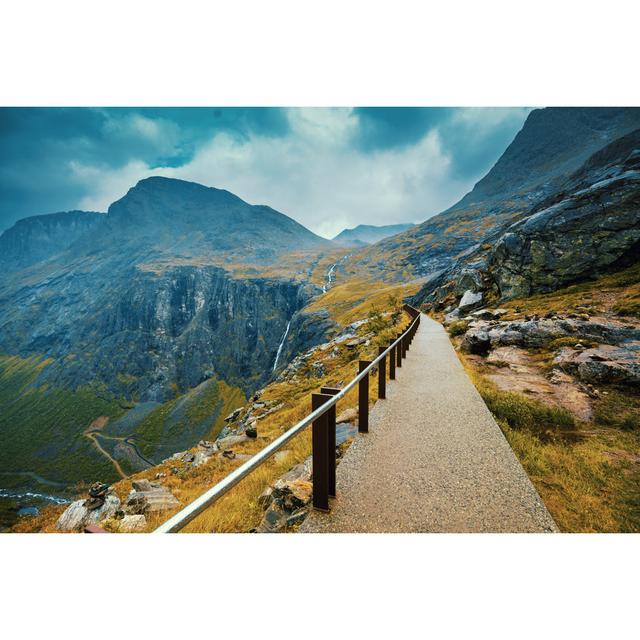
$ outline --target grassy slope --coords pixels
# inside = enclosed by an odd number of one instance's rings
[[[74,392],[66,389],[48,389],[44,386],[38,387],[34,385],[40,373],[52,362],[36,357],[24,359],[15,356],[0,356],[0,404],[2,411],[0,418],[0,429],[3,445],[0,449],[0,466],[4,472],[34,471],[49,480],[71,484],[83,479],[103,478],[107,481],[114,481],[118,476],[113,467],[92,445],[82,433],[97,416],[105,415],[114,418],[123,413],[123,409],[114,398],[91,387],[80,388]],[[10,485],[11,475],[2,480],[4,486]]]
[[[598,313],[625,316],[640,317],[640,262],[623,270],[564,288],[551,293],[537,295],[524,299],[515,299],[499,305],[508,310],[510,314],[503,316],[506,320],[520,318],[524,313],[543,315],[549,312],[580,312],[586,304],[592,308],[591,314]]]
[[[153,460],[165,457],[201,439],[214,439],[224,425],[224,418],[232,411],[246,402],[246,398],[239,388],[228,385],[223,381],[209,380],[177,398],[170,400],[150,413],[135,428],[138,444],[143,454]]]
[[[83,433],[99,416],[107,416],[112,421],[125,413],[125,404],[107,393],[88,386],[73,390],[37,386],[38,376],[52,361],[34,357],[24,359],[14,356],[0,356],[0,429],[3,445],[0,449],[0,467],[3,472],[3,487],[24,485],[24,476],[11,476],[12,472],[34,472],[48,480],[69,485],[97,480],[115,482],[120,476],[113,463]],[[211,380],[158,408],[125,434],[110,434],[109,426],[100,431],[99,444],[112,455],[116,440],[109,439],[110,435],[124,436],[134,434],[144,455],[170,455],[181,447],[186,448],[202,437],[214,437],[222,427],[224,417],[234,408],[243,404],[245,399],[241,391],[222,382]],[[125,461],[121,461],[127,471],[131,469]]]

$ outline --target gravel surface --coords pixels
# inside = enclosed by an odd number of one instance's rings
[[[300,532],[540,532],[557,531],[557,527],[480,396],[465,372],[442,326],[423,314],[420,327],[394,382],[387,384],[387,399],[378,401],[370,413],[369,434],[358,434],[337,469],[337,498],[332,501],[330,514],[313,511],[300,528]]]

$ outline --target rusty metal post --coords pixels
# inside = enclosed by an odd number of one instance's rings
[[[395,380],[395,373],[396,359],[395,346],[389,352],[389,380]]]
[[[328,419],[327,412],[312,422],[312,452],[313,508],[325,512],[329,512],[329,489],[328,458],[329,460],[327,431],[328,429]],[[332,397],[328,395],[316,393],[312,395],[312,412],[320,407]]]
[[[327,432],[328,462],[328,493],[330,497],[336,497],[336,409],[336,405],[333,405],[327,412],[328,427]],[[337,394],[341,391],[335,388],[327,387],[321,387],[320,393],[332,396]]]
[[[378,399],[386,399],[386,356],[383,356],[379,362],[378,369]],[[380,355],[385,351],[385,347],[382,346],[378,348],[378,355]]]
[[[399,368],[403,367],[402,366],[402,353],[401,342],[397,344],[396,349],[396,366]],[[396,339],[400,337],[401,333],[397,335]]]
[[[368,433],[369,393],[369,375],[367,374],[359,382],[359,407],[358,430],[360,433]],[[371,363],[370,361],[359,360],[359,373],[363,372]]]

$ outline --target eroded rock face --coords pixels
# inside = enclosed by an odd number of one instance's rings
[[[571,348],[562,348],[554,359],[554,363],[578,377],[582,381],[590,383],[606,383],[619,382],[636,385],[640,385],[640,342],[629,342],[619,346],[607,345],[600,345],[596,348],[592,348],[578,351]]]
[[[458,307],[462,313],[466,312],[479,306],[482,302],[483,298],[483,294],[480,292],[475,292],[471,290],[466,290],[459,303]]]
[[[491,348],[491,342],[488,333],[481,329],[479,330],[473,330],[469,331],[465,334],[461,344],[461,349],[466,352],[477,355],[486,355]]]
[[[547,292],[592,275],[628,256],[637,255],[640,241],[640,129],[601,152],[600,161],[593,159],[566,184],[564,189],[549,202],[544,202],[534,214],[512,225],[499,241],[493,252],[490,268],[503,298],[524,297],[534,292]]]
[[[266,511],[262,521],[255,531],[262,533],[270,533],[282,531],[301,522],[305,517],[312,498],[313,487],[311,481],[312,469],[310,457],[305,462],[298,464],[279,479],[260,496],[259,503]]]
[[[547,404],[563,407],[582,420],[588,421],[592,420],[592,399],[588,390],[583,384],[576,384],[574,378],[556,368],[550,374],[546,373],[525,349],[512,346],[505,346],[492,350],[483,363],[489,365],[486,370],[486,377],[497,385],[502,391],[523,393]]]
[[[105,498],[104,504],[99,509],[89,510],[85,505],[85,499],[78,500],[70,504],[68,508],[63,512],[56,523],[56,529],[65,532],[74,532],[82,531],[88,524],[98,525],[103,521],[108,519],[114,517],[119,508],[121,503],[119,498],[114,493],[110,493]]]
[[[467,290],[491,293],[502,299],[527,296],[533,293],[551,291],[567,285],[637,261],[640,257],[640,130],[635,122],[631,127],[619,129],[617,133],[592,139],[589,152],[584,149],[573,158],[569,158],[566,145],[561,149],[551,143],[534,155],[538,160],[553,147],[560,156],[551,163],[558,170],[569,160],[572,165],[570,172],[560,171],[554,180],[543,180],[540,166],[534,174],[527,173],[528,179],[540,180],[539,186],[526,193],[516,190],[496,209],[486,204],[481,214],[484,224],[494,215],[499,219],[477,245],[469,247],[431,277],[412,299],[412,304],[438,310],[458,299]],[[507,163],[508,151],[475,190],[502,166],[502,170],[513,170],[508,165],[530,151],[517,144],[518,136],[509,149],[520,149]],[[443,215],[428,220],[432,227]],[[562,134],[557,130],[552,137],[557,140]],[[633,118],[640,113],[634,109]],[[511,208],[515,202],[518,212]],[[561,129],[571,125],[567,121]]]

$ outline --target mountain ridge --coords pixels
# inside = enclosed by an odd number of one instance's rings
[[[390,225],[371,225],[361,224],[351,228],[345,229],[331,239],[331,241],[341,246],[350,247],[366,246],[406,230],[416,225],[412,223],[402,223]]]

